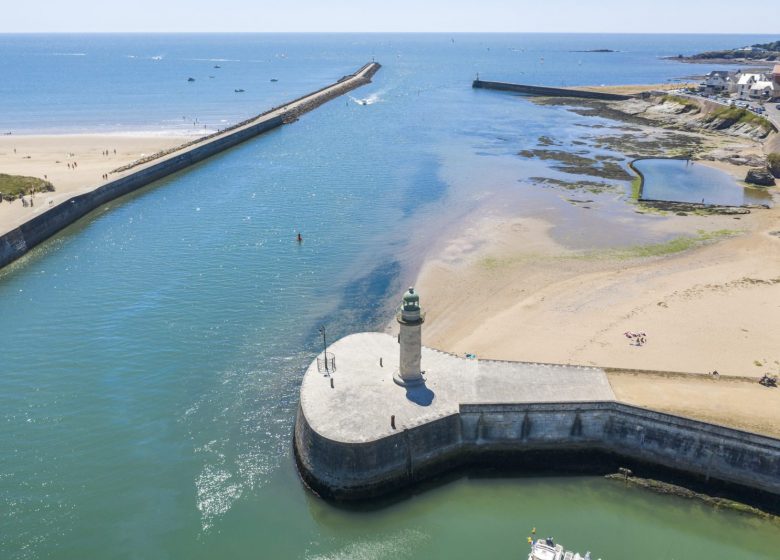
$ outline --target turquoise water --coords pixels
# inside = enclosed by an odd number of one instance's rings
[[[414,276],[419,261],[449,231],[447,222],[484,205],[552,220],[558,240],[579,247],[652,239],[623,196],[599,196],[600,212],[584,212],[524,180],[546,171],[545,164],[517,157],[543,134],[572,139],[585,133],[582,123],[603,123],[559,108],[538,107],[514,96],[471,90],[472,75],[546,84],[652,82],[688,75],[692,68],[661,60],[656,56],[756,42],[763,38],[689,36],[333,35],[0,36],[0,124],[16,132],[60,130],[160,130],[181,127],[179,113],[211,123],[236,120],[340,77],[375,56],[384,66],[372,85],[353,94],[376,102],[363,106],[346,97],[328,104],[298,121],[104,207],[0,273],[0,558],[403,558],[524,557],[529,526],[597,558],[674,559],[774,558],[780,542],[777,526],[673,498],[659,497],[595,478],[495,479],[465,478],[370,509],[338,509],[303,490],[291,462],[291,431],[302,372],[318,351],[317,328],[324,323],[331,338],[385,324],[397,294]],[[214,86],[214,59],[234,77]],[[618,48],[614,55],[569,52],[591,48]],[[268,76],[277,77],[284,91],[272,90]],[[234,86],[248,89],[246,97],[233,96]],[[293,242],[300,229],[305,243]]]
[[[644,176],[641,199],[700,203],[737,206],[759,204],[770,204],[772,197],[765,189],[743,187],[725,172],[700,164],[692,163],[687,160],[673,159],[645,159],[636,161],[634,165]]]

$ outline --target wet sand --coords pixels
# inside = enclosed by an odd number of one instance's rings
[[[423,333],[425,345],[461,355],[469,353],[485,358],[590,365],[614,368],[684,372],[701,375],[662,378],[648,374],[610,374],[617,397],[629,403],[774,435],[780,422],[780,389],[766,389],[756,382],[763,374],[780,372],[780,206],[772,208],[737,217],[724,215],[658,215],[653,223],[640,225],[648,234],[664,230],[699,240],[678,250],[673,241],[611,249],[577,250],[556,240],[553,232],[560,224],[544,218],[478,210],[461,219],[457,232],[432,253],[422,267],[416,282],[428,314]],[[711,164],[743,180],[746,167],[716,162]],[[724,381],[714,386],[706,373],[719,370],[722,380],[735,375],[754,381]],[[647,333],[647,342],[639,347],[624,335],[628,331]],[[586,227],[580,234],[587,239]]]

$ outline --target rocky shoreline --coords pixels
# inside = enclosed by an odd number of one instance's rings
[[[680,157],[729,166],[729,171],[741,180],[762,186],[773,186],[771,155],[765,147],[777,136],[777,130],[770,122],[751,115],[733,114],[722,107],[708,101],[661,92],[647,91],[631,99],[623,101],[610,101],[558,98],[534,98],[533,102],[541,105],[560,106],[580,115],[616,121],[616,127],[600,124],[589,125],[595,130],[602,129],[610,131],[567,146],[547,137],[540,138],[538,148],[524,150],[518,154],[524,157],[557,161],[553,169],[610,180],[626,180],[623,174],[614,172],[614,167],[620,167],[621,157],[594,154],[594,151],[608,150],[632,159],[655,157]],[[560,180],[537,177],[536,184],[556,185]]]

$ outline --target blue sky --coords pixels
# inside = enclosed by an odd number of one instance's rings
[[[780,34],[780,0],[752,0],[748,3],[729,0],[654,0],[650,2],[618,0],[390,0],[383,2],[371,0],[145,0],[10,0],[4,3],[0,20],[0,32],[210,31],[218,32],[239,31],[277,32],[290,31],[353,31],[528,32],[602,32],[735,33]]]

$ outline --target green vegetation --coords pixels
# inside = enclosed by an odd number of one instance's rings
[[[664,95],[661,100],[662,103],[673,103],[684,106],[683,112],[698,113],[701,111],[701,107],[696,101],[689,98],[675,95]]]
[[[776,152],[768,155],[767,160],[768,167],[773,176],[780,179],[780,153]]]
[[[638,175],[632,179],[631,184],[631,197],[633,201],[638,201],[641,193],[642,181],[642,177]]]
[[[717,239],[734,236],[742,232],[735,230],[722,229],[713,231],[699,230],[696,236],[681,236],[665,242],[630,247],[605,251],[584,253],[580,258],[590,259],[595,258],[610,258],[618,260],[624,260],[662,256],[679,253]]]
[[[24,195],[30,194],[34,192],[50,192],[55,190],[53,185],[48,181],[34,177],[10,175],[0,173],[0,194],[2,192],[3,200],[14,200]]]
[[[673,254],[697,247],[718,239],[735,236],[744,232],[740,230],[721,229],[711,231],[699,230],[695,236],[681,236],[665,242],[614,249],[607,249],[583,252],[569,252],[561,254],[553,254],[525,253],[504,257],[488,256],[480,260],[480,265],[486,269],[493,271],[525,262],[530,261],[538,262],[545,259],[556,260],[583,260],[587,261],[606,260],[627,260],[640,258],[659,257]]]
[[[736,124],[748,124],[759,127],[768,133],[777,130],[769,120],[743,108],[733,107],[722,107],[712,112],[704,118],[705,122],[710,123],[717,120],[722,121],[718,124],[717,129],[723,129],[728,128]]]
[[[769,51],[780,51],[780,40],[761,44],[756,44],[752,45],[752,47]]]
[[[567,173],[607,179],[622,180],[629,180],[633,177],[619,164],[617,158],[607,158],[603,156],[598,159],[583,156],[578,153],[574,153],[562,150],[536,149],[520,151],[518,155],[528,158],[536,158],[546,161],[556,161],[552,168]],[[607,159],[616,159],[613,162]]]
[[[543,177],[530,177],[529,179],[538,185],[563,188],[569,190],[587,192],[593,194],[598,194],[607,192],[617,194],[623,192],[623,188],[618,185],[602,182],[585,180],[571,181],[567,181],[559,179]]]
[[[704,52],[687,57],[679,54],[678,58],[697,59],[734,59],[757,60],[774,61],[780,59],[780,41],[756,44],[752,45],[754,50],[745,50],[741,48],[730,49]]]

